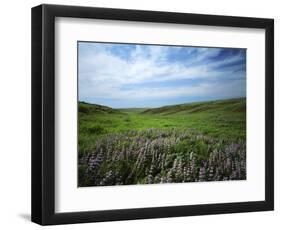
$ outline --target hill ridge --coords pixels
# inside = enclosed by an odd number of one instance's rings
[[[81,113],[89,114],[90,113],[97,113],[108,114],[117,113],[121,113],[118,109],[110,108],[112,107],[102,105],[89,103],[85,102],[80,102],[79,100],[78,107],[78,111]]]
[[[246,112],[246,98],[235,98],[231,99],[227,99],[217,100],[198,102],[185,103],[172,105],[167,105],[155,108],[135,108],[131,109],[129,108],[119,109],[121,108],[116,109],[108,106],[98,104],[94,104],[81,101],[79,101],[78,106],[78,112],[86,114],[93,113],[108,114],[112,114],[116,113],[120,114],[124,112],[133,110],[137,111],[139,110],[138,114],[155,114],[164,115],[192,113],[197,113],[206,111],[217,110],[226,110],[236,112]]]
[[[208,110],[226,110],[226,109],[230,110],[234,112],[241,112],[246,111],[246,98],[234,98],[236,99],[231,99],[217,100],[201,102],[186,103],[173,105],[164,106],[156,108],[150,108],[140,113],[145,114],[158,114],[167,115],[181,113],[193,113],[202,112]]]

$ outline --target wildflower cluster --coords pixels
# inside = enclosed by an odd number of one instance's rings
[[[147,184],[170,183],[193,182],[230,180],[242,180],[246,179],[246,145],[244,140],[228,140],[210,137],[202,135],[190,130],[166,129],[153,129],[145,130],[103,135],[95,142],[90,152],[79,153],[79,186],[125,185],[132,184]]]

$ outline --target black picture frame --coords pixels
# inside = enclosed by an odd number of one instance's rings
[[[32,8],[32,210],[32,221],[42,225],[65,224],[91,222],[124,220],[150,218],[156,218],[216,214],[274,210],[274,204],[274,19],[238,17],[193,14],[116,9],[73,6],[51,5],[40,5]],[[195,205],[164,207],[96,211],[61,213],[55,213],[55,90],[55,45],[54,35],[55,17],[64,17],[98,19],[120,20],[146,22],[202,25],[265,29],[265,91],[266,95],[265,102],[265,125],[265,200],[263,201]]]

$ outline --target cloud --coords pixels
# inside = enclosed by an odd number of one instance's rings
[[[138,103],[142,100],[141,106],[145,104],[144,101],[164,99],[169,99],[176,103],[182,98],[197,97],[211,98],[216,97],[220,98],[241,97],[246,95],[246,51],[242,49],[210,48],[183,47],[167,46],[137,45],[128,45],[104,43],[87,43],[79,42],[79,100],[84,100],[94,103],[97,101],[112,106],[118,107],[117,100],[122,101],[122,106],[126,105],[127,100],[131,106],[135,100],[135,107],[138,107]]]

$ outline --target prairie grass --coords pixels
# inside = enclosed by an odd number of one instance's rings
[[[230,180],[241,180],[246,178],[246,99],[234,99],[166,106],[159,108],[153,108],[115,109],[104,106],[79,102],[79,117],[78,121],[79,133],[79,186],[144,184],[161,183]]]

